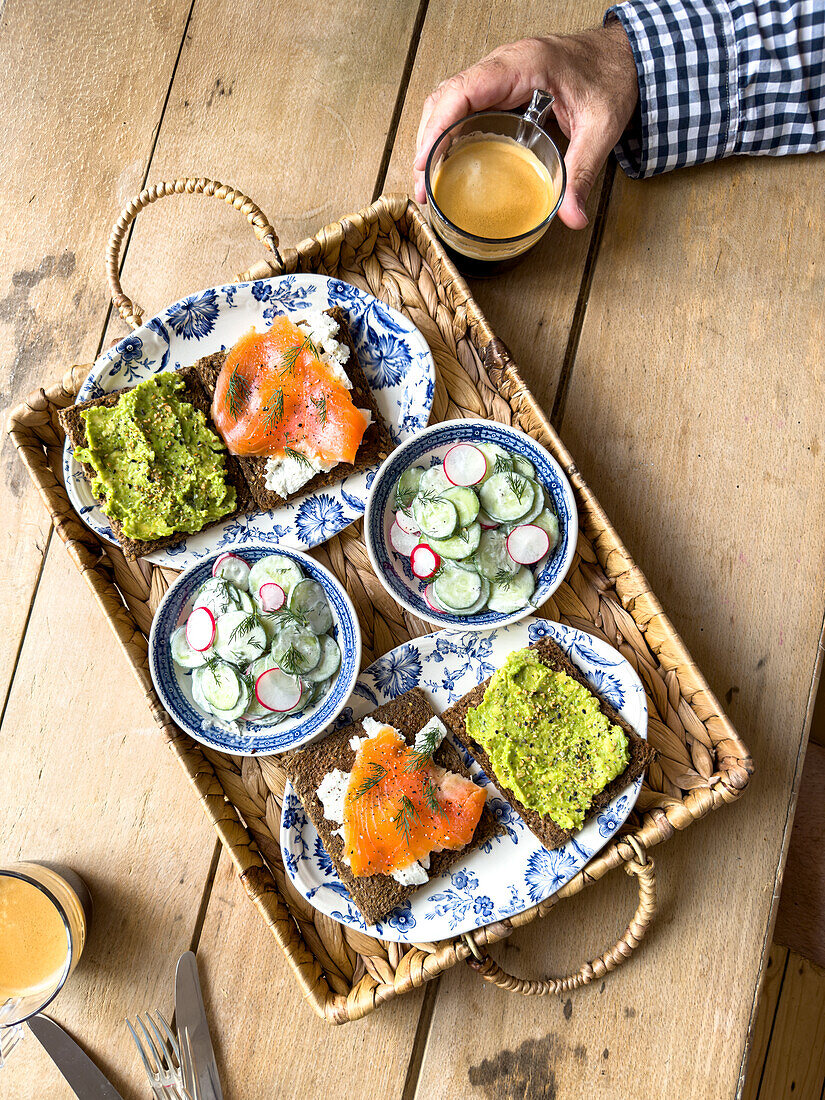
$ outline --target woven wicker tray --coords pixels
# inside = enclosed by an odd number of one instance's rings
[[[201,748],[175,727],[155,696],[147,665],[147,640],[153,613],[175,572],[157,566],[129,564],[119,551],[101,543],[72,510],[62,482],[62,434],[56,411],[72,403],[90,365],[74,366],[59,383],[35,392],[10,415],[9,431],[66,547],[106,615],[144,691],[151,713],[187,775],[250,896],[285,952],[306,998],[320,1016],[335,1024],[362,1017],[389,998],[414,988],[464,959],[491,982],[524,993],[563,992],[588,982],[618,965],[639,942],[655,912],[653,865],[644,852],[745,791],[752,769],[751,758],[569,454],[520,377],[504,344],[494,335],[467,288],[414,205],[405,196],[389,195],[281,254],[275,232],[257,206],[236,190],[207,180],[184,179],[146,189],[125,208],[112,234],[107,262],[116,307],[133,327],[141,322],[141,312],[119,287],[119,247],[136,212],[162,196],[185,192],[214,195],[242,212],[274,257],[238,277],[243,280],[294,271],[315,272],[348,280],[406,314],[425,336],[433,352],[438,372],[432,420],[474,416],[516,424],[542,442],[566,470],[576,495],[580,520],[578,550],[568,577],[540,613],[596,635],[619,649],[639,674],[647,690],[650,741],[659,751],[626,828],[560,892],[525,913],[452,940],[412,945],[380,942],[331,921],[298,896],[284,872],[278,839],[284,776],[277,757],[238,759]],[[510,977],[492,961],[485,949],[621,864],[639,879],[640,905],[619,943],[569,978],[534,981]],[[430,627],[398,608],[371,571],[359,521],[313,553],[344,582],[360,614],[366,663]]]

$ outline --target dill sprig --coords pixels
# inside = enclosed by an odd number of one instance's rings
[[[283,420],[284,412],[284,390],[280,388],[274,391],[271,401],[264,405],[261,410],[264,415],[265,431],[267,434],[271,433],[278,424]]]
[[[528,486],[526,481],[511,471],[507,476],[507,481],[512,492],[517,498],[520,503]]]
[[[417,490],[411,487],[401,491],[400,484],[396,486],[395,499],[395,504],[396,508],[407,512],[411,505],[417,494]]]
[[[273,614],[279,616],[284,623],[291,623],[297,626],[304,627],[308,625],[307,616],[288,607],[285,607]]]
[[[504,590],[506,591],[510,586],[512,582],[513,574],[505,568],[500,568],[494,576],[494,583]]]
[[[287,350],[282,358],[279,373],[281,377],[291,376],[294,372],[297,361],[303,351],[308,350],[314,359],[320,359],[320,353],[319,349],[308,334],[303,337],[302,343],[294,345]]]
[[[514,463],[512,457],[499,454],[495,458],[494,472],[499,473],[506,473],[514,471]]]
[[[432,761],[433,756],[441,741],[441,730],[434,724],[431,728],[423,732],[423,738],[420,732],[417,738],[418,747],[413,750],[405,768],[405,772],[413,772],[421,770]]]
[[[323,392],[319,398],[310,397],[310,400],[317,410],[319,421],[322,425],[326,425],[327,415],[327,396]]]
[[[357,800],[378,785],[387,773],[387,769],[378,762],[372,762],[368,765],[369,773],[354,791],[351,796],[352,800]]]
[[[229,379],[226,398],[229,414],[232,419],[237,419],[243,406],[249,399],[252,387],[248,378],[239,371],[239,364],[235,363]]]
[[[399,809],[397,814],[392,817],[392,822],[396,827],[397,831],[401,833],[405,844],[409,846],[411,837],[410,835],[413,822],[420,819],[419,811],[415,805],[405,793],[401,798]]]
[[[299,451],[288,445],[284,447],[284,453],[285,457],[289,458],[310,469],[312,469],[312,465],[308,457]]]
[[[304,658],[293,642],[279,659],[279,668],[284,672],[292,676],[296,676],[300,675],[300,671],[305,662]]]
[[[248,614],[234,627],[229,636],[229,642],[230,644],[239,638],[253,630],[256,626],[260,625],[260,623],[257,611],[254,610]]]

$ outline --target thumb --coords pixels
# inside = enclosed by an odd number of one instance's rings
[[[571,229],[582,229],[589,223],[584,204],[615,142],[607,125],[589,119],[586,124],[574,129],[571,135],[571,140],[564,159],[567,171],[567,181],[565,197],[559,211],[559,217]]]

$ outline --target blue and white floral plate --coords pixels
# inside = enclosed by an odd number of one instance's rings
[[[342,653],[340,670],[330,690],[313,706],[271,727],[241,720],[227,724],[220,722],[193,702],[192,671],[180,668],[171,660],[170,636],[187,618],[192,609],[194,594],[210,576],[216,553],[190,567],[173,582],[161,601],[153,619],[149,640],[148,655],[151,677],[160,700],[176,724],[185,732],[210,748],[240,756],[275,754],[305,744],[319,737],[342,712],[353,690],[361,663],[361,633],[355,609],[343,587],[330,571],[312,558],[300,552],[281,547],[278,551],[295,561],[307,576],[321,585],[329,601],[333,616],[333,631]],[[230,546],[251,565],[272,553],[271,546]]]
[[[348,895],[290,783],[285,788],[280,839],[285,868],[298,892],[322,913],[377,938],[400,942],[440,941],[522,912],[544,900],[572,879],[605,844],[626,820],[642,787],[642,777],[630,784],[564,846],[551,852],[544,848],[468,753],[457,745],[477,784],[487,787],[488,804],[505,831],[452,867],[450,872],[427,883],[379,924],[368,927]],[[349,706],[338,716],[336,729],[367,714],[381,704],[419,685],[439,713],[492,674],[512,651],[549,635],[562,647],[591,684],[644,739],[647,735],[647,709],[643,685],[630,665],[612,646],[583,632],[545,619],[531,618],[512,625],[479,633],[436,632],[401,645],[369,666],[357,680]]]
[[[497,422],[470,419],[433,424],[399,446],[383,463],[376,474],[368,495],[364,528],[366,546],[375,573],[396,601],[418,617],[435,625],[453,629],[480,630],[513,623],[533,613],[556,591],[568,572],[576,549],[578,534],[578,514],[572,488],[560,465],[541,444],[521,430]],[[434,465],[442,462],[449,448],[458,442],[494,444],[531,462],[535,468],[536,478],[547,491],[559,522],[559,539],[553,550],[533,568],[537,585],[529,604],[521,610],[509,614],[486,609],[472,616],[433,610],[424,595],[428,582],[414,576],[409,559],[396,553],[390,544],[390,531],[395,515],[395,489],[402,472],[414,465]]]
[[[158,372],[192,364],[199,358],[230,347],[254,325],[263,332],[275,314],[286,312],[298,314],[339,305],[347,315],[355,346],[380,410],[397,444],[409,439],[426,426],[432,406],[435,376],[434,360],[423,336],[407,318],[366,292],[340,280],[309,274],[298,274],[208,289],[179,301],[157,315],[99,358],[77,395],[80,402],[118,389],[128,388]],[[293,500],[272,512],[251,514],[220,523],[148,557],[151,562],[182,569],[229,545],[255,542],[309,549],[326,541],[361,516],[375,470],[354,474],[334,485]],[[90,528],[110,543],[117,543],[107,519],[92,497],[90,485],[67,439],[63,459],[64,480],[71,503]]]

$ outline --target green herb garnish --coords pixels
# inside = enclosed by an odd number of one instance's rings
[[[396,828],[401,834],[406,845],[409,846],[410,842],[410,832],[413,822],[420,819],[419,812],[415,805],[406,794],[402,795],[398,813],[392,817],[392,821]]]
[[[512,472],[514,469],[513,459],[509,456],[498,454],[495,459],[494,472],[499,473],[503,473]]]
[[[308,350],[315,359],[320,359],[320,352],[318,348],[314,343],[309,335],[305,335],[301,343],[293,346],[287,350],[282,358],[279,373],[280,377],[285,377],[293,374],[298,359],[304,350]]]
[[[279,668],[284,672],[293,676],[298,676],[305,662],[304,658],[293,642],[279,659]]]
[[[513,574],[505,568],[501,568],[496,572],[494,579],[494,583],[504,590],[506,591],[510,586],[512,582]]]
[[[319,421],[321,425],[325,425],[327,417],[327,399],[326,394],[322,394],[318,399],[310,397],[311,403],[317,408]]]
[[[424,784],[424,798],[427,805],[431,812],[435,815],[444,816],[444,810],[437,798],[437,791],[430,777],[427,777]]]
[[[517,498],[520,503],[528,486],[526,480],[520,477],[513,472],[511,472],[507,475],[507,479],[510,489]]]
[[[279,423],[283,420],[284,412],[284,394],[283,389],[278,388],[273,394],[271,401],[262,407],[262,412],[265,416],[265,433],[270,434]]]
[[[442,732],[434,723],[431,728],[419,732],[416,739],[418,746],[413,751],[405,767],[405,772],[414,772],[420,770],[430,763],[435,752],[441,743]]]
[[[229,644],[251,631],[260,624],[257,611],[253,610],[242,620],[234,627],[229,636]]]
[[[379,763],[375,762],[371,762],[368,766],[370,772],[356,789],[351,796],[352,800],[358,800],[365,794],[376,786],[384,777],[387,773],[387,769]]]
[[[226,397],[226,401],[230,417],[236,420],[240,414],[242,407],[248,401],[251,394],[251,383],[243,374],[239,373],[239,364],[236,363],[230,375]]]
[[[285,446],[284,451],[285,458],[289,458],[310,469],[313,469],[312,464],[307,456],[290,446]]]

